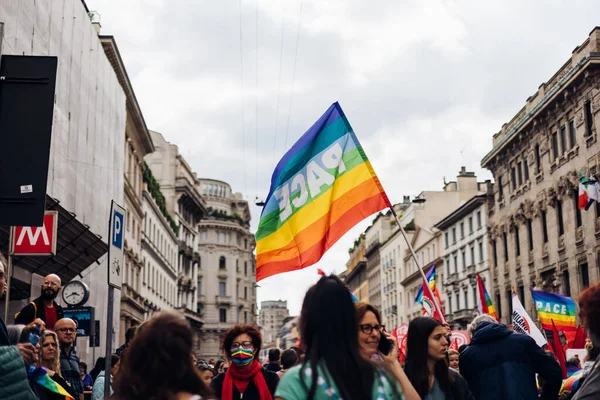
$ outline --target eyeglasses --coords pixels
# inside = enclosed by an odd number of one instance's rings
[[[379,332],[385,329],[385,327],[386,326],[377,324],[378,325],[362,324],[364,325],[359,325],[359,329],[365,334],[371,334],[373,330],[379,331]]]
[[[231,345],[230,350],[234,351],[239,349],[241,347],[246,350],[250,350],[254,349],[254,346],[252,342],[248,341],[241,342],[243,343],[233,342]]]
[[[58,283],[56,282],[44,281],[43,284],[43,286],[50,286],[54,287],[58,286]]]
[[[74,328],[59,328],[61,329],[56,329],[56,332],[68,332],[75,333],[76,331],[76,329]]]

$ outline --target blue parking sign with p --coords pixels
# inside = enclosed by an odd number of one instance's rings
[[[112,245],[122,250],[123,238],[124,215],[114,209],[112,233]]]

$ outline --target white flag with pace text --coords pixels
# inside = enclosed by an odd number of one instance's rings
[[[512,305],[513,311],[512,316],[513,330],[514,332],[526,334],[533,338],[540,347],[548,343],[547,341],[541,332],[534,323],[522,305],[517,295],[513,292],[512,297]]]

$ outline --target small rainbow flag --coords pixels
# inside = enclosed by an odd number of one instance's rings
[[[30,366],[28,369],[28,375],[29,379],[35,382],[39,385],[45,388],[54,393],[65,396],[65,399],[74,399],[62,386],[53,380],[51,378],[47,373],[46,369],[42,367],[35,368],[37,367]]]
[[[478,310],[480,314],[487,314],[493,317],[498,321],[499,321],[498,315],[481,278],[479,273],[477,273],[477,280],[479,296],[478,306]]]
[[[532,295],[541,324],[543,329],[548,330],[553,330],[553,320],[558,331],[576,331],[576,303],[569,297],[555,293],[550,293],[541,291],[531,290]]]
[[[427,280],[432,291],[435,290],[436,286],[436,267],[434,264],[433,266],[428,272],[426,276]],[[419,289],[415,298],[415,302],[417,303],[421,303],[423,295],[424,287],[423,285],[420,285]]]
[[[391,205],[383,188],[339,104],[335,102],[292,147],[279,162],[272,176],[270,190],[263,209],[256,234],[256,277],[257,281],[279,273],[302,269],[318,262],[327,250],[356,224],[371,215]]]

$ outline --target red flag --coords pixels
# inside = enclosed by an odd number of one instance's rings
[[[443,319],[439,311],[444,312],[437,309],[433,300],[429,294],[429,292],[426,288],[426,284],[423,280],[423,292],[421,301],[422,303],[422,307],[423,315],[427,316],[432,317],[443,323],[445,322],[444,317]],[[439,293],[435,287],[433,291],[437,299],[438,304],[440,304],[441,309],[441,303]]]
[[[322,276],[325,276],[326,274],[322,269],[318,268],[317,271],[318,274]]]
[[[570,344],[570,348],[573,349],[583,349],[585,348],[586,336],[587,336],[585,332],[579,324],[576,331],[575,336],[575,337],[571,343]]]
[[[559,335],[553,320],[552,321],[552,325],[553,339],[554,343],[553,344],[554,352],[555,356],[559,363],[561,367],[563,377],[561,378],[566,379],[568,378],[566,367],[566,356],[561,343]]]
[[[458,351],[459,347],[458,344],[458,340],[455,338],[452,342],[449,347],[449,349],[452,349]]]

